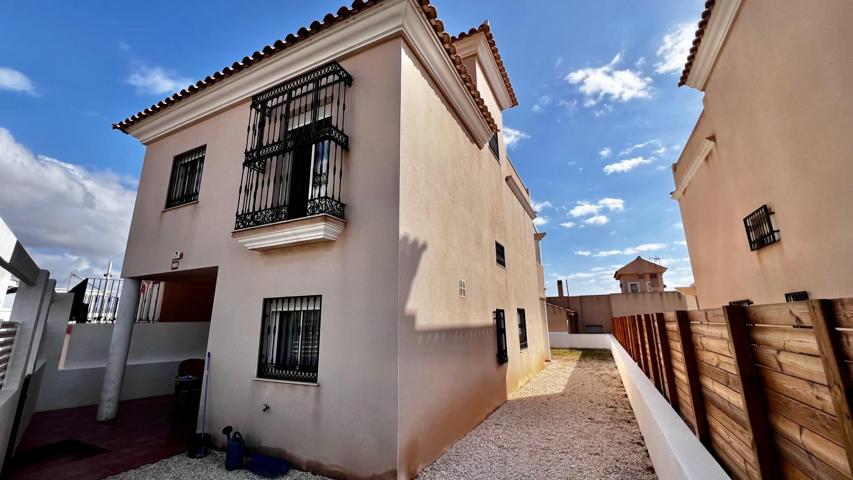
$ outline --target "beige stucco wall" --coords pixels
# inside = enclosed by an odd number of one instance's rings
[[[399,38],[339,60],[355,79],[347,94],[346,130],[351,144],[345,159],[342,194],[347,207],[347,227],[337,241],[275,250],[263,253],[249,251],[231,238],[248,120],[248,101],[148,145],[122,275],[133,277],[169,272],[171,252],[184,251],[181,269],[219,266],[208,347],[212,355],[207,430],[214,433],[230,423],[244,434],[249,445],[286,456],[315,471],[344,470],[354,476],[394,476],[397,463],[397,279],[399,159],[400,66]],[[263,298],[317,294],[323,295],[318,387],[255,380]],[[203,144],[208,144],[199,203],[163,212],[173,155]],[[270,405],[268,413],[262,413],[262,404]]]
[[[717,145],[688,186],[680,204],[700,308],[713,308],[737,299],[750,299],[756,303],[782,303],[786,292],[806,290],[813,299],[853,296],[853,220],[848,207],[853,204],[853,160],[853,96],[848,92],[853,81],[853,59],[850,47],[853,42],[853,3],[846,0],[827,0],[818,7],[811,2],[744,2],[706,85],[703,112],[673,173],[678,184],[704,138],[715,135]],[[775,220],[781,232],[781,241],[752,253],[749,248],[742,219],[765,203],[775,212]]]
[[[646,292],[631,294],[612,294],[553,297],[548,297],[547,302],[570,309],[576,312],[579,333],[585,333],[588,325],[601,325],[605,333],[612,332],[612,317],[634,314],[663,312],[689,309],[685,298],[681,293],[673,291],[665,292]]]
[[[489,150],[474,145],[409,48],[401,49],[403,90],[400,183],[399,303],[400,307],[399,372],[400,385],[399,402],[400,471],[411,474],[428,464],[507,399],[508,394],[543,367],[546,355],[533,224],[503,178],[514,173],[506,160],[499,164]],[[506,310],[509,363],[499,367],[496,360],[496,342],[493,315],[494,309]],[[519,307],[526,311],[529,348],[520,352],[516,312]],[[495,265],[495,240],[506,247],[507,268]],[[500,116],[490,92],[480,84],[480,91],[500,125]],[[460,298],[456,289],[460,278],[466,281],[467,297]]]

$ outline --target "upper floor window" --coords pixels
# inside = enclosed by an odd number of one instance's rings
[[[752,300],[747,299],[744,299],[740,300],[730,301],[729,304],[731,306],[743,306],[745,307],[753,304]]]
[[[771,217],[773,213],[767,205],[763,205],[743,219],[749,244],[751,251],[755,251],[780,240],[779,229],[774,229]]]
[[[629,293],[639,293],[639,283],[637,282],[630,282],[628,283],[629,289]]]
[[[311,383],[317,383],[320,336],[321,296],[303,296],[299,297],[269,298],[264,300],[260,348],[257,375],[260,378],[297,381]]]
[[[496,264],[502,267],[506,267],[506,263],[505,252],[504,246],[497,242],[495,242],[496,258]]]
[[[197,201],[199,195],[204,161],[206,150],[206,145],[183,153],[174,157],[172,167],[165,208],[169,208]]]
[[[526,314],[524,309],[517,309],[518,328],[520,349],[523,350],[528,348],[528,343],[526,323]]]
[[[500,160],[499,143],[498,134],[497,132],[492,135],[489,141],[489,148],[490,150],[497,160]]]
[[[348,137],[344,131],[347,87],[352,84],[352,76],[336,62],[331,62],[254,96],[252,100],[235,227],[239,229],[320,214],[327,214],[344,219],[344,204],[341,200],[341,186],[343,178],[343,153],[348,147]]]

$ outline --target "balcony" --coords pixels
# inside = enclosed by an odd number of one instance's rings
[[[337,239],[345,225],[345,205],[341,199],[344,153],[348,147],[348,137],[344,131],[347,87],[352,84],[352,77],[336,62],[331,62],[272,88],[253,97],[233,237],[250,249],[268,249],[303,243]]]

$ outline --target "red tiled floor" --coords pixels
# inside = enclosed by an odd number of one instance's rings
[[[94,480],[135,468],[185,451],[187,438],[194,430],[195,421],[191,420],[182,423],[173,421],[174,396],[164,396],[121,402],[117,420],[102,423],[95,420],[97,406],[90,406],[39,413],[34,416],[18,448],[16,456],[24,457],[34,449],[59,442],[73,440],[98,447],[108,451],[93,454],[84,458],[58,454],[53,458],[47,458],[42,462],[16,463],[14,459],[10,471],[10,480],[55,480],[59,478],[73,478],[83,480]]]

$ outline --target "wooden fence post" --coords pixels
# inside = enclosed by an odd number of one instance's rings
[[[853,415],[851,415],[851,399],[853,395],[851,391],[851,385],[840,342],[840,335],[835,329],[837,325],[836,315],[832,302],[828,300],[810,300],[809,305],[809,311],[813,324],[815,337],[830,391],[832,402],[839,422],[849,466],[853,469]]]
[[[639,354],[641,361],[642,368],[647,378],[650,378],[650,369],[648,364],[646,342],[643,331],[642,319],[640,315],[635,315],[634,318],[635,318],[636,330],[638,335],[639,347]]]
[[[695,432],[700,441],[706,448],[711,449],[710,434],[701,387],[695,351],[691,334],[689,322],[686,311],[680,310],[676,312],[677,327],[679,338],[682,348],[682,353],[690,398],[693,410],[695,425]]]
[[[661,313],[656,313],[655,318],[660,346],[660,352],[662,361],[664,382],[666,386],[667,398],[672,406],[678,411],[678,395],[676,386],[671,354],[665,323],[664,315]]]
[[[651,315],[647,314],[643,314],[643,321],[648,347],[648,351],[650,363],[650,377],[658,390],[658,391],[662,391],[662,386],[661,375],[658,362],[656,343],[656,338],[652,328]]]
[[[767,408],[763,397],[761,381],[756,372],[746,318],[746,308],[741,306],[729,306],[723,306],[729,338],[729,342],[735,362],[736,371],[741,382],[742,389],[741,396],[753,440],[759,472],[762,479],[773,479],[780,478],[780,474],[771,435]]]

